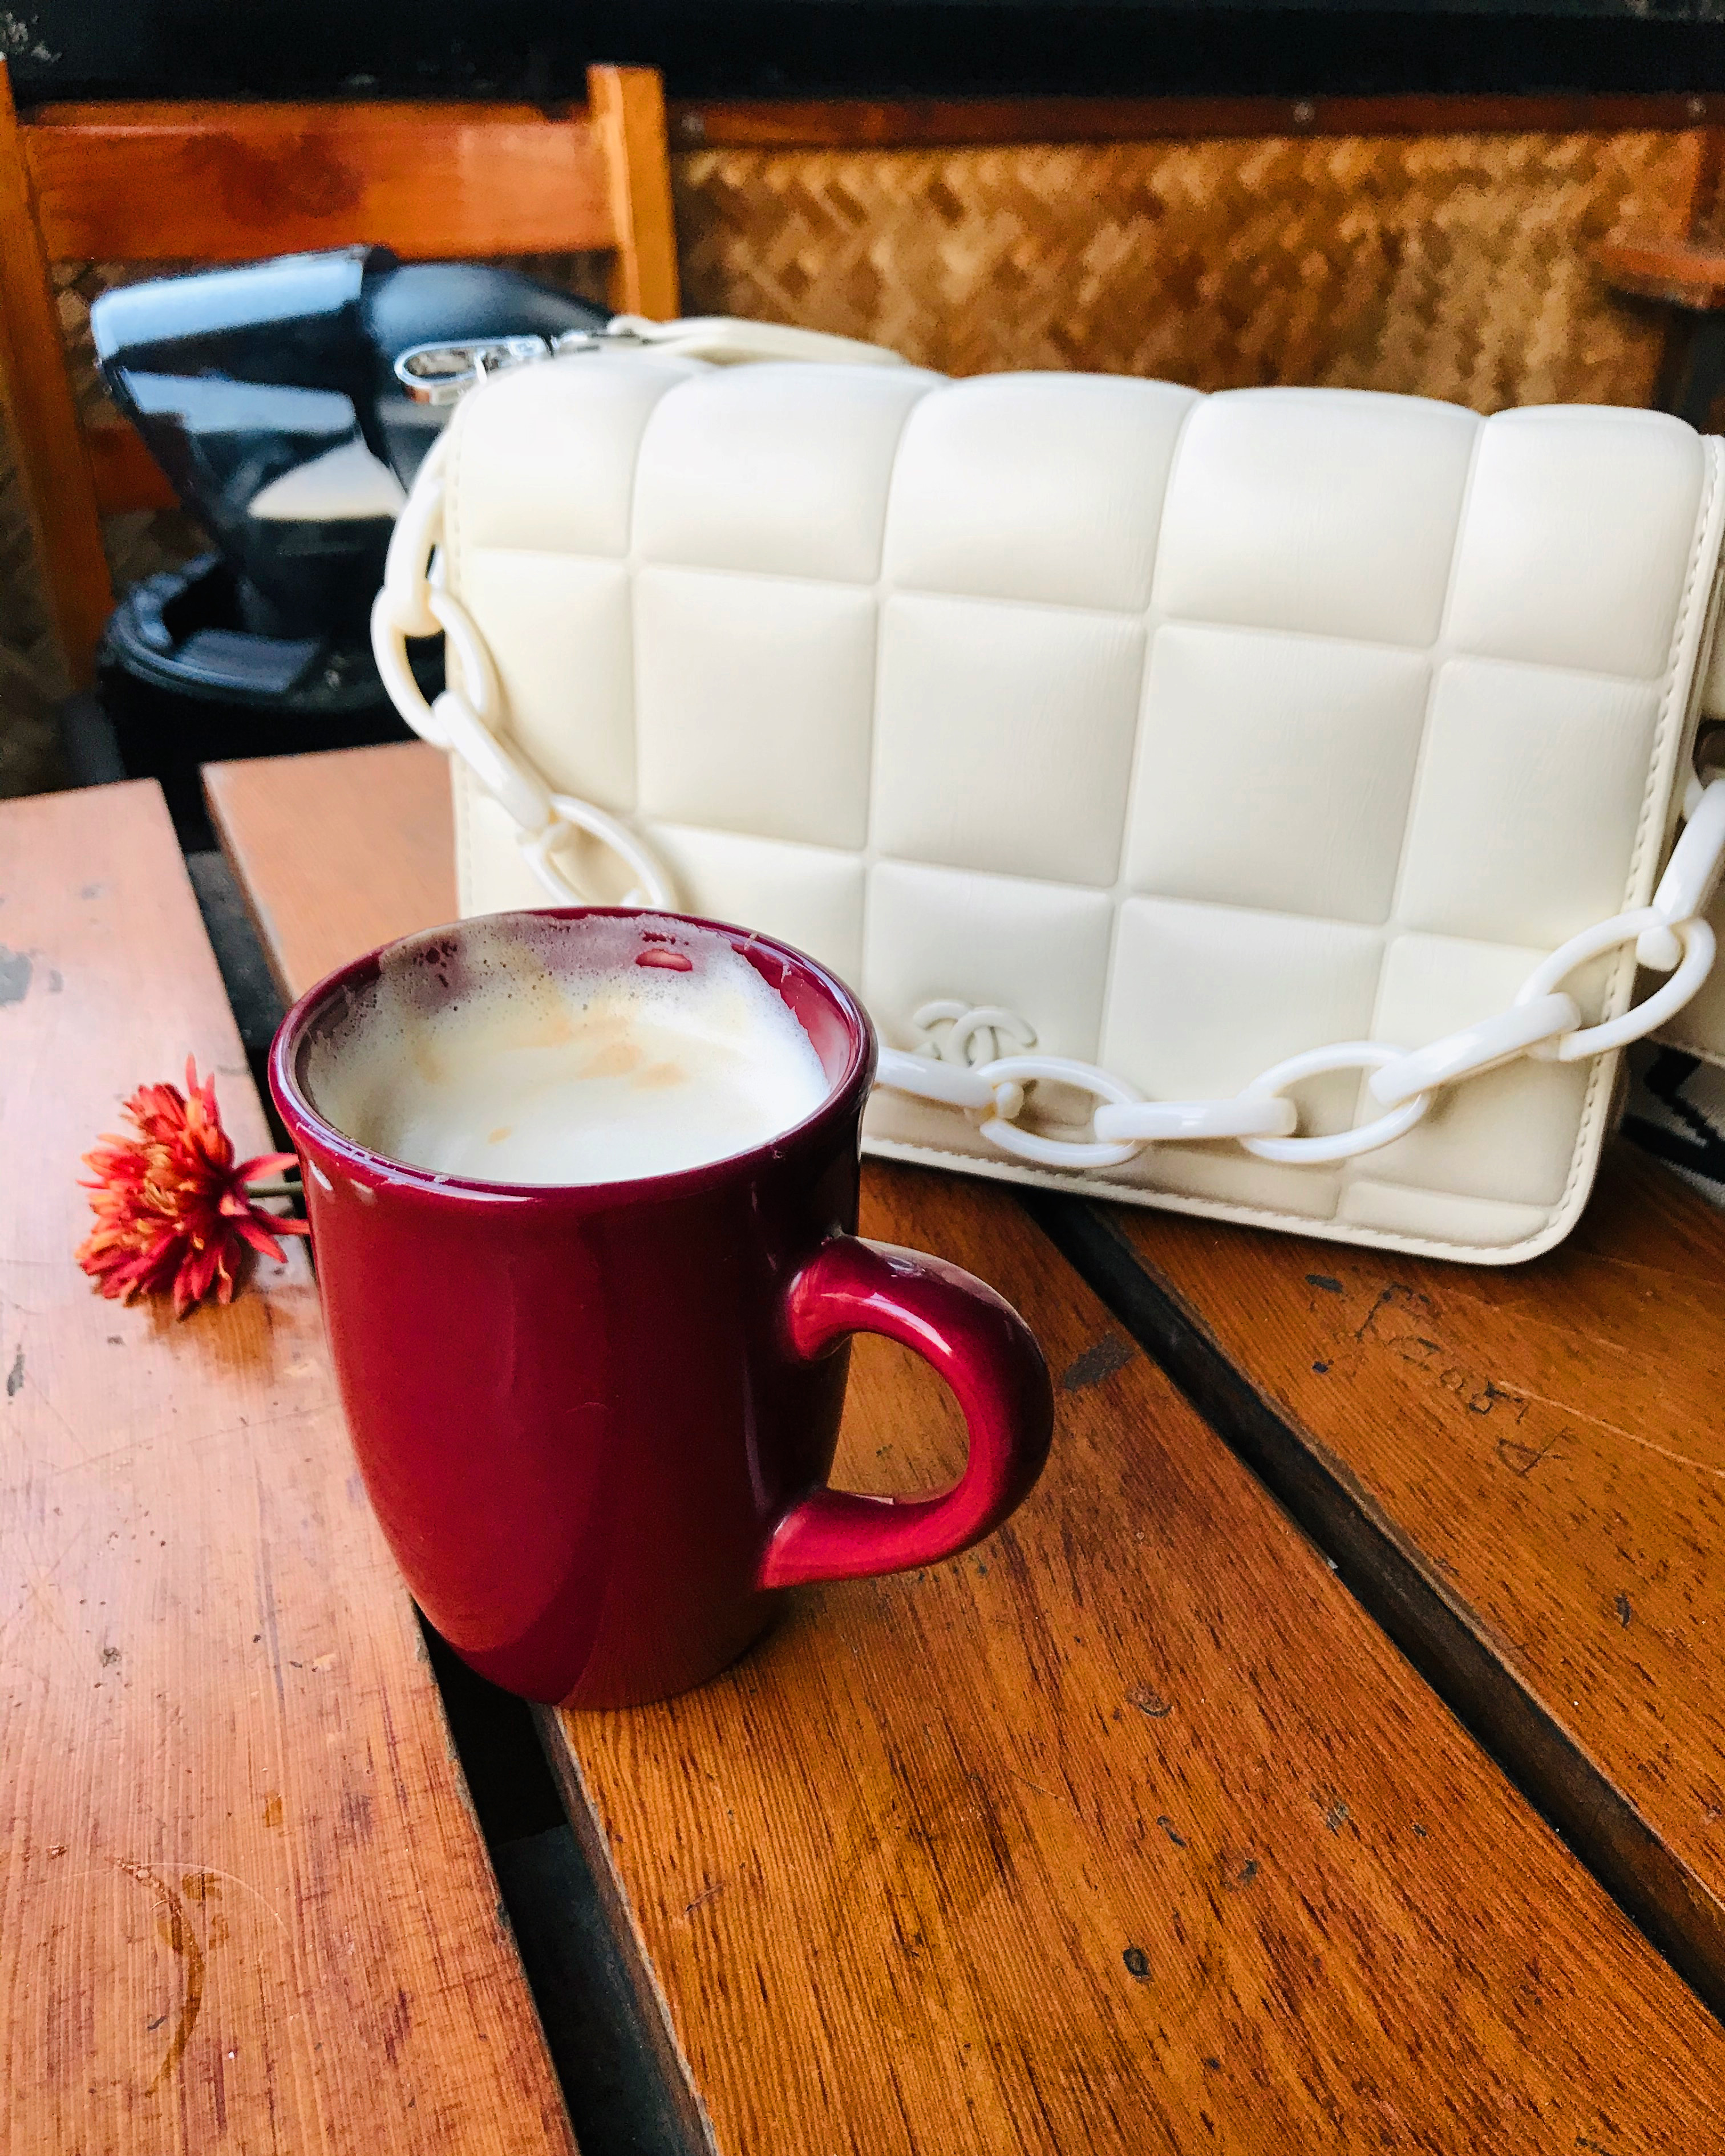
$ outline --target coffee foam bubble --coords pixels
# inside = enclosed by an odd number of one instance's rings
[[[808,1034],[779,995],[725,935],[677,924],[644,945],[639,918],[561,921],[544,916],[502,916],[466,922],[458,932],[416,941],[390,953],[377,981],[354,993],[309,1041],[301,1075],[314,1106],[336,1128],[385,1157],[441,1173],[501,1183],[592,1184],[664,1174],[748,1151],[803,1121],[826,1097],[831,1085]]]

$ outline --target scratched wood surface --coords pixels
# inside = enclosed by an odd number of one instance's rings
[[[874,1164],[865,1176],[865,1229],[969,1264],[1026,1311],[1059,1373],[1060,1421],[1051,1468],[1024,1512],[978,1552],[923,1574],[804,1594],[765,1646],[703,1691],[635,1712],[552,1719],[567,1793],[721,2150],[751,2156],[798,2152],[1360,2149],[1690,2151],[1725,2138],[1725,2035],[1407,1666],[1296,1529],[1101,1308],[1010,1196],[993,1188]],[[365,752],[279,764],[255,839],[246,793],[217,788],[226,842],[258,911],[310,971],[322,971],[360,940],[339,923],[341,864],[331,864],[311,934],[295,915],[304,874],[281,854],[284,831],[328,829],[332,788],[379,793],[403,773]],[[860,1342],[839,1472],[862,1489],[927,1487],[955,1472],[963,1440],[947,1400],[921,1364]],[[388,815],[399,927],[448,916],[451,850],[444,810],[414,827]]]
[[[1594,1202],[1569,1242],[1532,1265],[1501,1270],[1402,1259],[1116,1209],[1100,1217],[1144,1267],[1151,1296],[1136,1305],[1142,1327],[1213,1415],[1290,1477],[1289,1498],[1384,1606],[1411,1651],[1471,1693],[1491,1742],[1589,1861],[1609,1879],[1719,2010],[1725,2010],[1725,1219],[1657,1164],[1624,1146],[1609,1161]],[[1205,1352],[1211,1343],[1247,1383],[1231,1389]]]
[[[1,2149],[28,2156],[234,2150],[256,2156],[413,2151],[506,2156],[574,2149],[413,1620],[357,1483],[325,1363],[314,1291],[302,1259],[264,1267],[230,1309],[171,1317],[99,1301],[71,1257],[89,1220],[77,1163],[137,1082],[179,1075],[188,1050],[218,1074],[218,1100],[243,1153],[269,1141],[158,789],[140,783],[0,806],[0,1725]]]

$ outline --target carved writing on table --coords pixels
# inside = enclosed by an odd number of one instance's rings
[[[1561,1409],[1480,1369],[1475,1358],[1445,1337],[1440,1310],[1432,1297],[1403,1283],[1368,1279],[1345,1283],[1332,1275],[1307,1274],[1307,1285],[1314,1291],[1308,1306],[1336,1344],[1312,1364],[1315,1375],[1342,1375],[1368,1359],[1389,1358],[1405,1365],[1443,1399],[1432,1402],[1440,1410],[1491,1424],[1487,1435],[1502,1466],[1522,1478],[1563,1459],[1560,1446],[1578,1438]]]

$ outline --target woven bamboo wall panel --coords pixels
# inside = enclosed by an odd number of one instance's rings
[[[1481,410],[1547,402],[1647,403],[1661,359],[1661,321],[1610,299],[1589,264],[1593,245],[1620,231],[1684,232],[1701,158],[1699,134],[1645,133],[1344,136],[927,150],[714,149],[674,159],[685,310],[788,321],[890,344],[913,360],[951,373],[1043,367],[1129,372],[1214,388],[1276,382],[1362,387],[1452,399]]]

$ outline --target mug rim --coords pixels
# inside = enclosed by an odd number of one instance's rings
[[[748,1173],[796,1142],[816,1137],[850,1114],[857,1095],[866,1092],[876,1061],[877,1041],[874,1024],[858,996],[833,972],[805,952],[777,937],[709,917],[655,907],[568,906],[506,908],[411,932],[349,960],[305,990],[286,1012],[272,1040],[267,1062],[271,1094],[295,1143],[311,1139],[352,1173],[356,1170],[395,1189],[480,1200],[591,1206],[636,1199],[645,1201],[693,1194]],[[737,944],[770,950],[824,993],[845,1019],[850,1039],[847,1063],[816,1107],[800,1121],[745,1149],[678,1170],[596,1183],[512,1183],[448,1173],[400,1160],[341,1131],[316,1108],[298,1076],[299,1055],[316,1022],[335,997],[376,977],[391,955],[438,937],[464,933],[477,921],[548,918],[566,921],[601,918],[673,922],[721,934]]]

